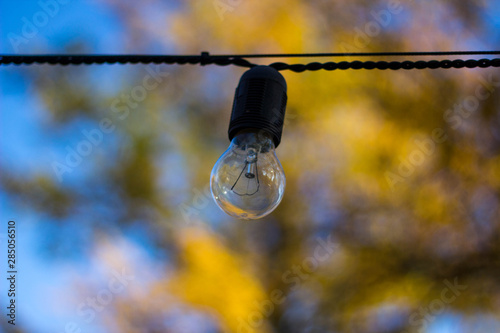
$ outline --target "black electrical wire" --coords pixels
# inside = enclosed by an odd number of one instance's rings
[[[233,65],[242,67],[251,68],[257,65],[243,58],[267,58],[298,57],[327,57],[402,56],[408,57],[415,56],[479,55],[489,55],[500,54],[500,51],[446,51],[444,52],[389,52],[367,53],[320,53],[298,54],[270,54],[226,55],[211,55],[207,52],[203,52],[199,55],[0,55],[0,65],[6,65],[13,64],[17,65],[44,64],[59,65],[102,64],[130,64],[148,64],[152,63],[159,64],[177,64],[181,65],[188,64],[199,64],[203,66],[213,64],[221,66]],[[281,62],[273,63],[269,65],[277,70],[290,70],[294,72],[313,71],[322,69],[327,70],[367,69],[392,70],[407,69],[422,69],[451,68],[500,67],[500,58],[490,59],[449,60],[411,61],[362,61],[356,60],[352,61],[330,62],[323,63],[315,62],[304,64],[289,64]]]
[[[338,69],[342,70],[353,69],[375,69],[384,70],[388,69],[395,70],[403,69],[407,70],[414,69],[436,69],[441,68],[445,69],[452,68],[473,68],[478,67],[482,68],[491,67],[500,67],[500,59],[481,59],[477,60],[473,59],[465,60],[458,59],[454,60],[447,60],[415,61],[390,61],[392,62],[380,61],[377,62],[369,61],[362,62],[358,61],[347,62],[345,61],[337,63],[333,62],[321,63],[315,62],[304,65],[305,64],[297,64],[275,63],[268,65],[278,70],[290,70],[295,72],[314,71],[322,69],[331,71]]]

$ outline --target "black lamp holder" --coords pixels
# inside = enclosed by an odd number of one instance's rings
[[[231,140],[241,131],[250,129],[263,130],[267,132],[272,136],[276,148],[281,140],[287,101],[287,86],[284,77],[274,68],[267,66],[255,66],[243,74],[236,89],[228,132],[229,140]]]

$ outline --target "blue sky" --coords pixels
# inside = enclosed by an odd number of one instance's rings
[[[18,321],[23,323],[28,330],[34,332],[64,332],[65,324],[74,321],[86,332],[105,332],[100,322],[105,318],[97,314],[96,319],[88,324],[77,313],[77,305],[86,299],[75,289],[79,279],[86,276],[92,276],[91,282],[96,290],[106,286],[111,275],[111,269],[103,262],[96,260],[89,254],[90,248],[91,231],[84,220],[75,218],[67,224],[56,224],[44,217],[14,204],[1,192],[1,203],[2,221],[14,219],[17,223],[18,257],[19,268],[18,283]],[[123,53],[126,36],[119,20],[113,12],[97,1],[70,1],[57,9],[57,13],[44,24],[32,38],[15,49],[11,41],[14,33],[21,37],[25,18],[32,24],[34,15],[42,10],[38,1],[0,1],[0,40],[0,52],[5,54],[24,53],[64,53],[66,45],[84,40],[88,53]],[[55,134],[47,133],[47,114],[28,77],[21,67],[3,67],[0,72],[1,128],[3,138],[0,143],[1,166],[19,175],[45,173],[52,174],[51,161],[65,157],[64,146],[78,141],[81,135],[77,130],[86,127],[80,123],[75,124],[75,135],[64,134],[63,140]],[[115,238],[118,243],[136,252],[137,256],[131,258],[131,267],[142,267],[152,281],[161,276],[166,260],[149,243],[150,237],[143,228],[132,226],[117,233]],[[127,75],[126,67],[96,68],[92,74],[101,81],[100,88],[106,91],[123,88],[111,86],[117,77]],[[92,171],[84,165],[67,180],[78,182]],[[141,278],[133,289],[139,288],[151,280]],[[5,244],[5,230],[0,230],[0,243]],[[102,84],[102,71],[106,72],[107,83]],[[3,309],[6,300],[3,294],[0,302]],[[58,245],[49,243],[66,239]],[[1,269],[5,272],[5,263],[2,259]],[[47,247],[55,248],[54,252],[47,252]],[[57,257],[53,257],[47,253],[61,254]],[[2,229],[7,226],[2,222]]]

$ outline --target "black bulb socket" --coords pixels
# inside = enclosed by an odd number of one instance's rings
[[[271,67],[267,66],[255,66],[243,74],[236,89],[228,132],[230,142],[239,132],[246,130],[262,130],[267,132],[271,135],[276,148],[280,144],[283,129],[287,98],[287,87],[285,79],[278,71]]]

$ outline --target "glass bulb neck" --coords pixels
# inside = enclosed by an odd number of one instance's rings
[[[262,153],[266,153],[270,151],[274,151],[275,145],[271,134],[264,130],[249,129],[241,131],[232,139],[231,143],[231,147],[240,149],[245,151],[247,155],[247,159],[250,163],[252,159],[257,159],[257,154]]]

